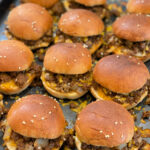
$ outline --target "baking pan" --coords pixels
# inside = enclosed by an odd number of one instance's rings
[[[0,0],[0,40],[4,40],[7,39],[4,34],[5,24],[4,24],[5,22],[9,11],[10,5],[17,5],[19,4],[19,0]],[[14,101],[19,97],[20,97],[31,94],[48,94],[44,88],[42,87],[29,87],[29,88],[20,94],[18,95],[8,96],[4,96],[4,103],[9,103],[5,106],[9,108]],[[76,117],[76,112],[71,110],[70,107],[69,101],[67,100],[62,100],[64,101],[58,99],[58,100],[60,103],[67,121],[68,123],[68,128],[72,128],[74,124]],[[142,113],[143,109],[139,109],[141,110],[135,110],[135,112],[137,116],[137,121],[135,122],[136,126],[141,127],[143,127],[143,129],[147,129],[148,127],[150,130],[150,121],[145,122],[147,123],[142,123],[141,120]],[[83,105],[84,106],[88,103],[95,100],[95,98],[89,93],[83,97],[78,100],[75,100],[75,102],[79,104],[81,103],[83,104],[78,106],[78,110],[79,109],[83,108],[81,106]],[[137,106],[140,106],[146,110],[150,110],[150,106],[146,105],[145,105],[144,101]],[[4,150],[4,148],[2,146],[2,134],[0,131],[0,150]],[[108,0],[109,3],[115,3],[119,5],[120,5],[120,1],[116,0]],[[150,61],[146,63],[146,64],[150,71]],[[146,138],[146,142],[147,140],[149,144],[150,142],[150,138]],[[124,0],[125,1],[121,1],[121,3],[126,1]],[[41,62],[36,61],[39,63]],[[124,5],[123,7],[125,8]]]

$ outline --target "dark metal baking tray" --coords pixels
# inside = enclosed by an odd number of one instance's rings
[[[3,40],[7,39],[4,34],[5,24],[4,24],[6,20],[9,10],[9,5],[12,4],[18,5],[19,4],[19,0],[0,0],[0,41]],[[22,97],[29,94],[38,94],[36,93],[44,94],[48,94],[44,88],[42,87],[29,87],[29,88],[20,94],[18,95],[8,96],[4,96],[4,102],[8,102],[7,108],[8,107],[12,106],[11,105],[15,100],[17,96]],[[75,120],[76,118],[76,114],[75,112],[71,110],[69,105],[61,105],[62,108],[65,116],[68,123],[68,128],[72,128],[74,125]],[[144,124],[140,121],[142,113],[142,109],[139,111],[135,111],[135,112],[137,115],[137,120],[135,123],[137,126],[142,127],[145,129],[149,128],[150,130],[150,121]],[[93,101],[96,99],[89,93],[87,94],[79,100],[75,100],[76,102],[80,102],[85,100],[87,99],[91,99],[87,102]],[[143,107],[141,108],[145,108],[145,112],[147,110],[150,110],[150,106],[146,105],[144,105],[144,102],[143,102],[138,105]],[[3,136],[1,132],[0,133],[0,150],[4,150],[4,148],[2,146],[2,136]],[[115,3],[119,4],[119,1],[121,0],[108,0],[109,3]],[[150,61],[146,63],[146,64],[149,70],[150,70]],[[150,138],[145,139],[150,143]],[[67,102],[69,101],[65,100],[67,104]],[[127,0],[123,0],[121,1],[125,1]],[[58,101],[60,101],[59,99]]]

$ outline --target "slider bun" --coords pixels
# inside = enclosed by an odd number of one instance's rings
[[[114,147],[127,143],[132,139],[134,132],[134,121],[132,117],[128,111],[119,104],[118,104],[114,102],[105,100],[106,101],[101,100],[99,101],[93,102],[85,107],[79,114],[75,124],[75,128],[76,134],[80,141],[89,145],[99,146]]]
[[[47,31],[51,29],[52,25],[52,18],[48,12],[42,7],[36,4],[31,3],[27,3],[18,6],[10,11],[9,16],[8,14],[8,19],[7,23],[9,30],[12,34],[18,38],[25,40],[37,40],[41,38]]]
[[[90,53],[86,48],[84,48],[82,44],[76,43],[60,43],[50,47],[47,51],[44,60],[44,65],[45,69],[54,73],[65,74],[83,74],[90,70],[92,65],[92,61]]]
[[[29,68],[31,64],[33,61],[34,57],[32,51],[23,43],[19,41],[15,40],[7,40],[3,41],[0,41],[0,72],[6,72],[19,71],[23,71]]]
[[[94,69],[93,74],[94,80],[102,86],[110,90],[111,91],[118,93],[122,93],[123,94],[132,92],[142,88],[147,81],[149,77],[149,72],[147,68],[143,62],[133,57],[122,55],[111,55],[109,56],[103,57],[96,65]]]
[[[82,4],[86,6],[91,6],[102,5],[106,3],[106,0],[75,0],[75,2]]]
[[[30,3],[30,2],[33,3],[38,4],[44,7],[49,8],[53,6],[58,0],[22,0],[23,2]]]
[[[149,14],[150,12],[150,0],[129,0],[127,6],[127,8],[128,12],[133,13],[138,13]]]
[[[61,108],[57,102],[51,98],[47,96],[39,95],[30,95],[20,99],[20,100],[13,104],[8,113],[7,120],[9,126],[17,133],[27,137],[38,138],[44,138],[53,139],[57,138],[63,134],[65,126],[65,119],[62,111]]]
[[[66,34],[73,36],[82,37],[93,36],[101,34],[104,28],[104,24],[100,18],[94,13],[90,11],[82,9],[73,9],[63,14],[60,19],[58,23],[58,26],[60,30]]]
[[[125,15],[119,18],[114,22],[113,27],[113,31],[116,36],[120,38],[135,42],[146,41],[146,40],[150,40],[150,17],[145,15],[135,14],[128,14],[130,15]]]

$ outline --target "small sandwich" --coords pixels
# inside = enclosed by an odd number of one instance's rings
[[[108,9],[106,4],[106,0],[65,0],[63,1],[64,5],[64,8],[65,6],[66,10],[75,9],[86,9],[91,11],[95,13],[102,19],[109,18],[110,14],[109,10]]]
[[[133,118],[127,110],[120,105],[114,102],[105,100],[105,101],[101,100],[92,103],[86,106],[79,114],[76,121],[75,126],[76,135],[75,137],[76,145],[78,150],[109,150],[111,149],[116,150],[122,147],[132,139],[134,132],[134,122]]]
[[[84,48],[82,44],[78,43],[58,43],[58,44],[51,46],[47,51],[44,60],[44,67],[42,73],[41,79],[46,90],[52,95],[58,98],[76,99],[82,96],[86,93],[88,92],[92,83],[92,75],[91,71],[92,63],[91,56],[89,52],[86,48]]]
[[[127,4],[127,11],[130,13],[139,13],[146,14],[150,14],[150,1],[148,0],[129,0]]]
[[[0,41],[0,92],[6,94],[10,95],[13,94],[17,94],[21,92],[27,88],[31,83],[35,77],[41,73],[41,71],[40,66],[33,62],[34,61],[34,57],[32,51],[26,46],[22,42],[14,40],[6,40],[4,41]]]
[[[51,43],[52,39],[52,18],[51,16],[46,9],[36,4],[31,3],[27,3],[18,6],[10,11],[9,16],[8,14],[8,19],[6,23],[6,31],[5,33],[9,40],[10,39],[15,39],[19,40],[23,42],[27,45],[32,49],[43,48],[41,47],[46,47]]]
[[[84,47],[88,48],[91,53],[93,53],[99,48],[102,43],[102,32],[104,28],[104,25],[101,19],[94,13],[90,11],[82,9],[75,9],[67,12],[62,15],[58,23],[58,27],[54,32],[53,37],[54,35],[54,42],[57,43],[83,43],[84,45]]]
[[[103,45],[99,51],[97,51],[96,57],[99,58],[111,54],[122,54],[134,56],[141,60],[145,62],[146,61],[150,59],[150,27],[149,29],[150,23],[150,17],[142,14],[128,14],[119,18],[114,22],[112,27],[112,31],[106,33],[105,37],[104,35],[104,40]]]
[[[30,95],[25,97],[24,97],[19,100],[12,105],[8,113],[6,121],[2,124],[4,124],[4,134],[3,138],[4,142],[4,146],[9,150],[59,150],[65,140],[65,128],[66,124],[64,116],[61,108],[57,102],[53,99],[47,96],[39,95]]]
[[[148,94],[148,88],[150,85],[149,76],[149,72],[147,68],[143,62],[131,56],[119,55],[111,55],[109,56],[103,57],[96,65],[93,71],[93,76],[94,80],[93,84],[91,88],[91,92],[97,99],[114,101],[122,105],[126,108],[129,109],[135,106],[143,100]]]

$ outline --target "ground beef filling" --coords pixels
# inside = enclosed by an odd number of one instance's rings
[[[52,148],[59,148],[61,147],[60,142],[62,140],[64,140],[64,137],[62,136],[58,138],[53,140],[43,139],[36,139],[25,137],[16,133],[13,131],[12,131],[10,139],[14,141],[15,141],[15,142],[17,145],[17,150],[52,150]]]
[[[98,59],[113,53],[116,53],[112,51],[110,51],[111,46],[112,47],[124,47],[121,50],[122,53],[127,54],[133,56],[139,56],[144,54],[145,55],[150,53],[150,43],[149,41],[137,42],[133,42],[126,40],[121,39],[117,37],[113,34],[111,33],[107,33],[104,37],[104,42],[101,48],[95,53],[95,57],[98,58]]]
[[[100,16],[100,18],[104,19],[105,18],[109,18],[110,16],[110,12],[107,7],[106,5],[96,6],[92,7],[88,7],[78,3],[74,2],[74,0],[69,0],[69,8],[72,9],[87,9],[94,12],[95,13],[99,16]]]
[[[85,48],[91,49],[93,45],[99,45],[97,44],[101,43],[102,39],[102,35],[93,36],[89,37],[75,37],[67,35],[63,33],[58,29],[57,29],[54,34],[54,38],[58,39],[54,41],[56,42],[54,43],[61,43],[68,42],[79,43],[83,43],[83,44]]]
[[[30,66],[29,70],[18,72],[10,72],[0,73],[0,84],[8,82],[13,80],[17,86],[21,88],[22,87],[25,85],[28,80],[28,78],[27,73],[34,74],[37,76],[40,76],[41,72],[41,68],[38,64],[34,63],[32,63],[31,68]]]
[[[84,91],[89,90],[90,87],[92,83],[92,76],[91,72],[86,73],[81,75],[68,75],[58,74],[47,71],[46,70],[45,76],[45,80],[49,82],[52,88],[54,87],[54,89],[60,92],[70,92],[75,91],[81,93]]]
[[[47,47],[52,41],[52,30],[49,30],[49,31],[45,33],[45,35],[38,40],[34,41],[35,40],[24,40],[14,36],[9,30],[7,26],[6,29],[5,33],[8,39],[13,40],[14,39],[19,40],[23,42],[31,48],[31,49],[35,49],[43,47]]]
[[[99,87],[102,89],[103,93],[105,93],[105,95],[110,96],[113,100],[114,101],[120,104],[128,103],[131,104],[137,103],[143,94],[147,91],[148,91],[148,87],[150,86],[150,80],[148,80],[146,84],[140,89],[136,91],[134,91],[126,95],[121,94],[113,92],[109,90],[94,82],[93,86],[94,86],[95,89]]]

